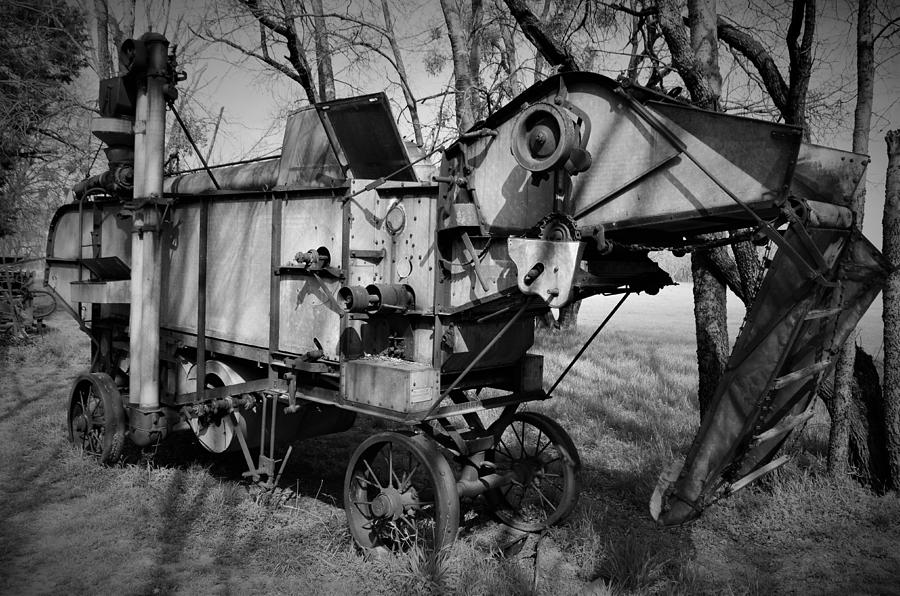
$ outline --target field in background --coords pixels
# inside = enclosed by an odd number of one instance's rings
[[[569,522],[539,537],[521,538],[490,519],[477,502],[467,504],[460,540],[444,559],[432,562],[412,554],[378,558],[358,553],[351,544],[340,504],[344,467],[357,443],[384,423],[364,419],[350,432],[300,443],[284,478],[294,491],[282,505],[270,504],[240,482],[240,460],[215,458],[196,447],[189,436],[176,438],[154,453],[132,451],[124,465],[102,469],[69,446],[64,435],[67,394],[71,379],[88,365],[88,343],[69,320],[57,313],[47,334],[29,344],[3,347],[0,368],[7,390],[0,404],[0,439],[6,447],[0,455],[0,583],[5,593],[142,594],[199,593],[405,594],[410,593],[488,594],[900,594],[900,499],[894,494],[878,498],[849,481],[830,481],[822,475],[826,423],[811,423],[791,449],[794,461],[767,479],[710,509],[698,523],[680,529],[658,529],[648,517],[647,502],[660,469],[685,451],[696,429],[694,340],[688,286],[678,286],[653,297],[633,296],[561,385],[552,401],[534,406],[559,420],[577,443],[583,460],[581,500]],[[593,328],[592,324],[573,334],[540,335],[535,350],[545,355],[545,381],[552,382]],[[581,309],[584,323],[604,317],[611,299],[593,299]],[[732,342],[742,314],[733,313]]]

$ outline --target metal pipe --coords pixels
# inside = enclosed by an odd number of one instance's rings
[[[509,472],[504,474],[492,473],[473,480],[461,479],[455,484],[460,497],[473,497],[492,489],[496,489],[509,483],[515,476],[515,472]]]
[[[143,241],[137,230],[139,218],[143,222],[140,211],[135,211],[132,221],[131,256],[131,282],[129,320],[129,403],[139,404],[141,392],[141,374],[143,359],[142,353],[143,339],[143,302],[142,298],[143,270]],[[146,162],[145,158],[146,148],[146,128],[149,115],[148,106],[147,90],[145,86],[140,86],[137,92],[134,129],[135,137],[135,168],[133,194],[135,199],[145,196]]]
[[[130,346],[131,351],[130,400],[139,404],[142,409],[159,409],[159,369],[161,278],[160,216],[155,201],[161,200],[163,195],[163,170],[165,147],[165,107],[164,86],[166,82],[168,40],[158,34],[146,34],[144,38],[148,52],[148,74],[143,92],[146,107],[143,113],[137,114],[135,129],[143,134],[135,137],[135,199],[139,206],[134,212],[132,238],[132,276]]]

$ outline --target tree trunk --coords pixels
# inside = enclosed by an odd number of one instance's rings
[[[725,369],[729,352],[725,285],[713,275],[706,261],[706,256],[701,252],[696,252],[692,255],[691,266],[693,281],[693,293],[699,381],[698,400],[701,420],[710,407],[717,386]]]
[[[108,21],[112,31],[113,46],[117,55],[111,59],[116,69],[116,75],[124,74],[121,63],[119,65],[118,54],[125,40],[134,36],[135,4],[135,0],[127,0],[116,4],[121,14],[116,18],[112,18]]]
[[[718,70],[716,6],[714,0],[688,0],[688,21],[690,36],[685,32],[680,7],[675,0],[659,0],[659,24],[672,56],[672,61],[690,93],[694,104],[707,109],[718,110],[721,90],[721,77]],[[702,253],[695,252],[692,256],[692,265],[695,324],[697,343],[699,386],[698,396],[701,419],[706,413],[725,367],[729,350],[726,309],[726,290],[724,284],[712,274]]]
[[[469,129],[474,125],[475,121],[472,99],[472,78],[469,68],[469,53],[466,47],[466,37],[463,30],[462,19],[459,8],[454,0],[440,0],[448,31],[448,36],[450,41],[455,83],[455,95],[457,126],[460,133]]]
[[[519,69],[519,64],[515,39],[515,22],[509,22],[508,19],[503,19],[499,25],[501,36],[502,47],[501,54],[502,60],[508,79],[508,84],[510,96],[514,97],[521,93],[524,89],[521,80]]]
[[[558,66],[563,70],[569,71],[578,69],[575,59],[566,44],[555,38],[547,28],[544,21],[532,13],[525,0],[504,0],[511,13],[521,28],[523,33],[536,48],[549,64]]]
[[[94,0],[94,7],[96,14],[96,25],[97,43],[96,47],[97,73],[100,79],[104,79],[109,78],[113,72],[113,66],[109,50],[109,20],[110,22],[108,7],[106,0]]]
[[[410,114],[410,118],[414,133],[416,144],[421,148],[424,144],[423,133],[416,100],[412,92],[401,51],[396,38],[394,23],[387,0],[381,0],[382,11],[385,25],[386,37],[391,48],[396,70],[398,74],[405,101]]]
[[[329,101],[336,98],[331,53],[326,24],[323,14],[322,0],[312,0],[312,6],[314,15],[313,26],[316,54],[319,95],[320,101]]]
[[[894,490],[900,490],[900,269],[895,269],[889,276],[883,295],[884,351],[884,369],[883,396],[885,428],[891,486]],[[894,268],[900,266],[900,129],[887,133],[888,166],[886,181],[886,194],[883,223],[883,244],[884,254]]]
[[[874,79],[874,43],[872,30],[873,14],[871,0],[860,0],[858,11],[857,36],[857,101],[854,118],[853,143],[852,151],[859,153],[868,154],[869,134],[871,121]],[[855,358],[855,338],[851,336],[840,351],[836,365],[832,424],[829,439],[828,471],[834,476],[846,474],[849,436],[848,405],[852,395],[852,383]],[[855,225],[861,229],[863,224],[866,184],[865,175],[859,183],[851,207],[855,214]]]

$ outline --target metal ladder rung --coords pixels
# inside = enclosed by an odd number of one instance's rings
[[[831,360],[822,360],[824,361],[817,362],[807,367],[790,373],[777,378],[774,383],[773,389],[779,389],[785,386],[807,377],[811,376],[820,372],[826,368],[831,364]]]
[[[814,409],[810,408],[794,416],[789,416],[773,427],[753,437],[752,448],[768,440],[782,436],[808,421],[814,414]]]
[[[727,487],[726,494],[732,494],[745,487],[758,478],[770,472],[791,460],[789,455],[783,455],[742,478]]]
[[[824,309],[810,310],[806,316],[804,320],[811,320],[830,317],[841,313],[843,309],[839,308],[834,308],[830,309]]]

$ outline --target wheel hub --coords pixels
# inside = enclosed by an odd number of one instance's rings
[[[390,487],[385,489],[375,497],[371,504],[371,510],[373,515],[379,518],[388,518],[386,517],[396,518],[402,514],[403,508],[402,495],[397,489]]]

